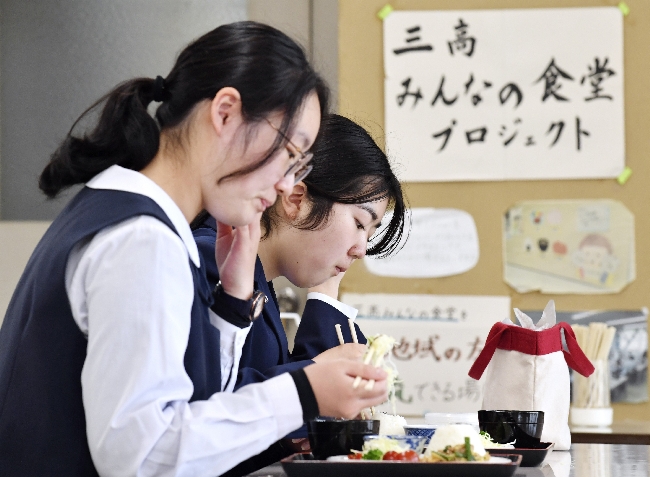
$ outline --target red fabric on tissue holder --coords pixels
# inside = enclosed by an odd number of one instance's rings
[[[515,325],[512,326],[499,322],[493,325],[487,337],[485,346],[473,364],[468,373],[471,378],[479,380],[497,349],[518,351],[522,353],[537,356],[548,354],[562,350],[565,359],[569,367],[586,377],[594,373],[594,366],[579,346],[572,328],[567,323],[563,322],[557,324],[551,328],[541,331],[523,328]],[[569,353],[562,349],[561,330],[564,330],[565,339]]]

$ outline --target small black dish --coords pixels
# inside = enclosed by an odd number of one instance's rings
[[[491,455],[498,456],[504,454],[517,454],[522,456],[521,467],[536,467],[542,464],[548,453],[553,447],[555,443],[549,443],[541,442],[538,448],[533,448],[529,449],[519,448],[512,449],[508,448],[498,448],[486,449]]]
[[[480,430],[488,433],[493,441],[498,443],[505,444],[514,442],[514,448],[534,449],[539,448],[543,429],[544,415],[542,411],[493,410],[479,410],[478,414],[479,426]]]
[[[339,419],[327,417],[319,417],[307,423],[308,435],[312,452],[316,459],[322,460],[335,455],[346,455],[350,453],[352,449],[361,450],[364,442],[364,436],[369,435],[375,435],[379,433],[380,420],[353,420]]]

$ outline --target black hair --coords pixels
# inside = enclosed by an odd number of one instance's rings
[[[407,204],[400,183],[394,173],[387,157],[364,128],[349,119],[338,115],[332,114],[323,118],[318,137],[312,150],[314,154],[312,172],[303,180],[307,189],[307,197],[311,206],[309,214],[302,220],[291,225],[302,230],[317,230],[327,225],[334,203],[356,204],[388,199],[388,208],[394,210],[390,222],[380,228],[380,233],[372,239],[366,254],[370,256],[386,257],[399,249],[402,238],[405,233]],[[270,235],[278,219],[275,207],[271,207],[262,214],[263,239]]]
[[[261,160],[226,176],[219,180],[249,173],[265,164],[286,143],[286,137],[290,137],[294,118],[310,93],[317,92],[322,114],[327,113],[329,92],[323,80],[309,64],[301,47],[279,30],[263,24],[247,21],[220,26],[189,44],[179,55],[169,75],[165,79],[138,78],[122,83],[91,106],[76,121],[40,176],[39,187],[48,197],[54,197],[63,189],[72,185],[85,182],[114,164],[138,171],[147,166],[158,152],[161,131],[178,132],[199,102],[212,99],[220,89],[229,86],[235,88],[241,95],[243,118],[248,125],[256,124],[274,112],[283,112],[284,118],[274,143]],[[86,134],[76,138],[73,134],[76,125],[103,104],[96,125]],[[155,114],[155,120],[146,110],[153,99],[162,101]]]

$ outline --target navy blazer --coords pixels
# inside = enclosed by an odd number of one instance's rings
[[[326,350],[339,345],[335,324],[340,323],[346,343],[352,341],[347,316],[332,306],[319,300],[308,300],[295,339],[293,353],[289,353],[287,337],[281,322],[279,309],[272,282],[266,280],[261,260],[257,257],[255,269],[255,289],[264,292],[269,299],[265,305],[261,316],[253,323],[243,347],[235,390],[245,385],[264,381],[280,374],[304,367],[313,363],[312,358]],[[219,279],[219,274],[215,259],[216,227],[215,218],[209,217],[192,231],[204,264],[210,288],[214,288]],[[271,464],[297,451],[287,445],[287,440],[281,440],[259,454],[241,463],[221,477],[236,477],[247,474]],[[290,434],[285,439],[307,438],[306,424]],[[359,343],[366,344],[366,338],[355,323]]]
[[[255,288],[262,291],[269,297],[262,314],[253,324],[243,348],[238,377],[235,389],[250,383],[260,382],[283,373],[304,367],[313,363],[312,358],[326,350],[339,345],[335,324],[340,324],[346,342],[352,342],[347,316],[329,304],[319,300],[308,300],[296,335],[293,352],[289,354],[287,338],[280,317],[280,313],[272,283],[267,281],[261,262],[258,256],[255,269]],[[199,227],[194,230],[194,237],[206,267],[207,278],[212,288],[220,280],[215,260],[216,224],[214,218],[210,217]],[[355,323],[356,332],[359,342],[365,344],[366,338]]]
[[[97,476],[87,441],[85,410],[82,399],[81,376],[86,357],[88,340],[74,321],[65,285],[66,268],[70,252],[77,244],[90,239],[100,231],[136,216],[151,216],[166,224],[174,233],[178,233],[167,215],[151,198],[137,193],[84,187],[71,200],[50,226],[35,249],[14,292],[0,330],[0,476],[44,475]],[[208,308],[212,303],[210,289],[202,270],[188,258],[194,284],[194,292],[184,365],[195,391],[189,401],[205,400],[221,389],[220,333],[209,321]]]

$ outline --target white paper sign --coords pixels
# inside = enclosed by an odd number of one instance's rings
[[[438,11],[399,11],[391,13],[384,21],[385,105],[387,150],[406,165],[402,180],[415,182],[426,181],[598,178],[619,176],[624,167],[623,33],[621,11],[614,7],[545,9]]]
[[[380,259],[365,256],[364,263],[371,273],[382,276],[421,278],[449,276],[459,274],[470,270],[477,264],[479,256],[479,246],[476,225],[471,215],[462,210],[450,209],[417,208],[410,209],[411,229],[404,246],[392,257]],[[390,215],[383,220],[384,224],[390,222]]]
[[[510,316],[510,298],[503,296],[448,296],[381,294],[344,294],[341,301],[357,308],[359,312],[356,322],[367,336],[383,333],[394,337],[400,343],[394,348],[391,359],[398,369],[400,381],[396,387],[396,412],[408,416],[421,415],[425,412],[471,412],[479,409],[482,401],[481,384],[467,376],[469,369],[482,349],[489,330],[494,323]],[[392,412],[391,404],[384,404],[378,409]]]

